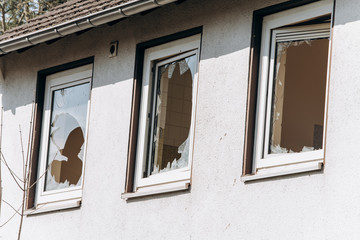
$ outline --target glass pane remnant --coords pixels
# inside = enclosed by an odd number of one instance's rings
[[[276,58],[275,70],[270,128],[270,141],[268,153],[271,154],[312,151],[322,148],[324,114],[328,51],[329,39],[315,39],[313,40],[278,42],[276,48]]]
[[[183,168],[188,166],[189,158],[189,133],[191,126],[192,104],[193,80],[196,67],[196,54],[189,57],[166,64],[158,67],[158,80],[156,86],[156,104],[153,131],[153,138],[152,169],[151,174],[155,174],[177,169]]]
[[[45,191],[62,189],[81,185],[84,151],[85,132],[86,126],[88,104],[90,92],[90,83],[87,83],[52,91],[52,98],[50,134],[48,145],[48,152],[47,163],[48,169],[46,176]]]

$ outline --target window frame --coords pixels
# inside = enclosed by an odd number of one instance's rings
[[[323,144],[323,148],[312,152],[302,153],[291,153],[265,158],[264,150],[268,144],[267,143],[269,136],[269,112],[271,112],[271,102],[272,94],[270,88],[272,84],[274,76],[275,47],[275,32],[280,32],[299,31],[303,29],[308,29],[321,28],[319,23],[303,27],[299,26],[294,27],[288,26],[290,25],[330,14],[333,16],[333,4],[331,0],[323,0],[270,14],[261,18],[261,23],[254,27],[261,28],[261,37],[260,33],[256,36],[260,50],[257,54],[259,54],[258,64],[258,68],[254,67],[255,63],[255,59],[252,54],[253,62],[252,68],[258,70],[258,76],[252,72],[250,74],[249,93],[247,124],[248,127],[253,125],[254,130],[253,134],[247,129],[245,144],[243,173],[242,180],[246,181],[307,171],[320,170],[324,162],[325,134],[326,124],[327,102],[328,86],[329,76],[331,36],[331,26],[330,29],[326,86],[325,91],[325,102]],[[256,112],[251,113],[253,108]]]
[[[129,159],[130,163],[134,163],[133,175],[133,179],[129,179],[129,173],[127,181],[132,181],[132,187],[126,189],[122,196],[124,199],[173,191],[188,189],[191,179],[191,170],[193,155],[193,150],[196,113],[196,109],[198,82],[198,74],[200,54],[201,36],[201,32],[173,40],[169,40],[164,43],[158,44],[143,49],[143,53],[141,77],[142,82],[139,87],[141,96],[138,105],[139,109],[136,142],[135,156],[133,160]],[[152,131],[149,124],[152,122],[149,118],[149,113],[154,106],[151,103],[151,98],[154,97],[152,93],[153,89],[151,84],[158,81],[156,77],[157,73],[157,68],[162,66],[161,64],[185,58],[196,54],[196,74],[194,72],[192,92],[192,110],[191,123],[189,133],[189,155],[188,166],[183,168],[173,170],[144,177],[143,174],[146,167],[146,162],[151,160],[151,156],[147,154],[149,150],[150,139],[149,135]],[[130,143],[135,136],[130,134]],[[128,166],[128,171],[132,170]],[[131,149],[128,150],[131,154]]]
[[[33,214],[76,207],[80,207],[82,196],[82,191],[84,183],[84,174],[86,159],[88,127],[89,123],[90,108],[92,84],[93,72],[93,57],[40,71],[38,75],[37,94],[35,106],[35,114],[33,144],[30,165],[31,169],[30,184],[34,186],[28,191],[27,200],[27,209],[26,214]],[[86,120],[83,149],[84,154],[82,167],[81,184],[80,186],[56,190],[44,191],[48,149],[50,125],[52,108],[52,99],[54,91],[68,87],[76,86],[87,83],[90,83],[89,94],[89,98],[87,107]]]
[[[197,49],[195,50],[187,51],[185,52],[160,61],[154,60],[149,60],[153,62],[152,72],[154,71],[149,78],[153,78],[152,85],[149,85],[149,99],[148,103],[154,103],[149,107],[148,111],[150,111],[151,119],[148,123],[149,125],[147,133],[150,141],[146,143],[147,147],[147,157],[143,156],[144,160],[143,167],[146,168],[147,164],[152,162],[154,157],[151,153],[151,148],[150,144],[153,144],[155,114],[156,106],[156,93],[158,89],[159,73],[158,69],[162,66],[178,60],[180,60],[189,57],[198,55]],[[173,173],[170,175],[179,175],[171,178],[177,179],[182,179],[186,176],[182,173],[190,170],[190,159],[187,166],[188,167],[170,171]],[[159,182],[154,175],[150,175],[146,180],[143,178],[138,180],[140,185],[147,186],[154,185],[153,181]],[[193,121],[191,122],[189,137],[194,135]],[[190,148],[189,152],[192,152],[193,140],[194,139],[190,138]],[[191,117],[195,115],[194,109],[192,106],[192,113]],[[197,73],[195,73],[193,78],[197,78]],[[196,95],[192,91],[192,96]],[[149,175],[150,169],[147,169]],[[147,171],[143,168],[143,172]],[[156,80],[156,86],[153,86],[155,83]],[[148,168],[151,166],[149,164]],[[198,57],[196,60],[198,61]],[[194,90],[195,88],[191,89]],[[149,180],[154,179],[156,180]]]

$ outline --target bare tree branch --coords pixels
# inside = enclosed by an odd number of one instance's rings
[[[43,172],[41,176],[37,178],[35,182],[30,185],[27,189],[28,190],[29,190],[36,185],[41,178],[46,174],[50,167],[50,164],[44,172]]]
[[[35,104],[33,101],[32,106],[32,108],[30,122],[29,131],[28,142],[27,153],[26,160],[29,167],[29,168],[27,171],[27,175],[24,180],[27,181],[27,188],[30,183],[31,168],[32,164],[32,160],[30,155],[32,143],[31,141],[31,137],[33,132],[34,127],[33,124],[34,116]]]
[[[14,210],[17,214],[21,216],[21,213],[12,206],[11,204],[4,200],[1,201],[5,203]]]
[[[9,171],[15,182],[21,190],[24,190],[20,185],[18,182],[17,178],[20,180],[18,181],[25,182],[19,178],[11,169],[8,165],[6,161],[3,157],[3,155],[1,152],[2,156],[1,159],[4,164],[5,164]]]
[[[3,153],[1,151],[1,160],[5,165],[7,167],[9,171],[13,176],[14,177],[20,181],[23,182],[25,181],[17,175],[16,174],[8,164]]]
[[[25,158],[23,144],[22,136],[21,125],[19,125],[19,129],[20,141],[22,156],[23,166],[22,164],[23,172],[23,178],[25,182],[25,176],[26,178],[25,171],[26,171],[25,168],[26,168],[25,163]]]
[[[12,220],[14,216],[16,216],[17,213],[15,212],[6,222],[1,225],[0,224],[0,228],[1,228],[11,221]],[[17,211],[19,211],[21,208],[21,206],[20,206]]]

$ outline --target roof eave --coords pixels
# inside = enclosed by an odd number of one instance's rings
[[[178,0],[138,0],[111,8],[92,14],[69,21],[68,22],[52,26],[51,27],[10,39],[0,42],[0,55],[6,54],[15,51],[32,46],[74,33],[120,19],[161,6],[177,1]]]

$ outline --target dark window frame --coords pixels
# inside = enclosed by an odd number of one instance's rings
[[[257,109],[258,89],[258,85],[260,58],[261,40],[262,36],[263,20],[264,17],[269,15],[305,5],[320,1],[322,0],[292,0],[260,9],[253,12],[252,28],[251,39],[249,65],[248,87],[247,96],[247,104],[245,126],[244,148],[243,161],[242,176],[252,174],[253,166],[253,158],[256,114]],[[333,15],[335,15],[336,0],[334,0],[334,8]]]
[[[133,91],[131,112],[130,125],[128,148],[128,153],[125,184],[125,188],[124,193],[129,193],[134,192],[134,183],[136,160],[136,155],[138,132],[140,104],[141,102],[141,88],[142,84],[143,72],[144,54],[146,49],[180,39],[192,36],[198,34],[202,34],[202,26],[187,30],[155,39],[141,43],[137,44],[136,49],[135,66],[133,84]]]
[[[30,161],[30,177],[29,186],[33,186],[28,190],[27,195],[26,209],[31,209],[35,207],[35,199],[37,187],[37,184],[33,184],[38,180],[38,165],[40,149],[41,130],[44,105],[45,90],[46,78],[49,75],[74,68],[80,67],[85,65],[94,63],[94,56],[90,57],[68,63],[45,69],[38,72],[37,77],[36,92],[34,104],[34,108],[33,131],[31,148]]]

